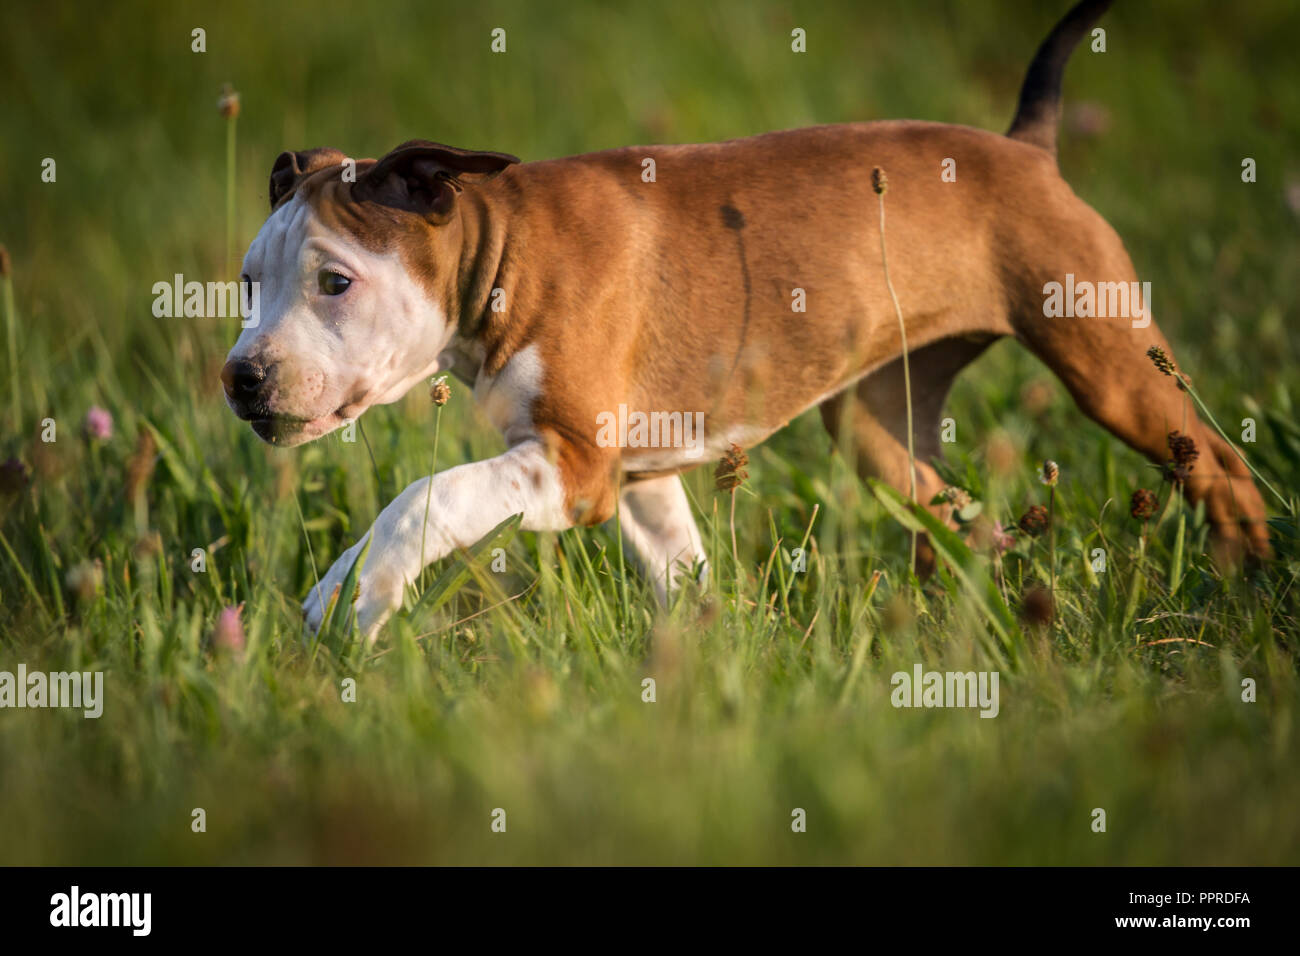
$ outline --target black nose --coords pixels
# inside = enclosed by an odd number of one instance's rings
[[[247,402],[256,397],[266,378],[266,369],[262,366],[243,359],[227,361],[222,370],[221,377],[226,393],[233,402]]]

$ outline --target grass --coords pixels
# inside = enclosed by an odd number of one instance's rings
[[[132,2],[10,10],[0,45],[0,84],[18,103],[0,112],[0,240],[11,250],[21,401],[4,415],[0,457],[21,460],[31,481],[0,503],[0,669],[104,669],[107,700],[99,721],[51,710],[0,711],[0,863],[968,863],[1195,864],[1300,863],[1296,525],[1276,500],[1278,561],[1242,579],[1222,579],[1207,561],[1204,519],[1173,495],[1145,526],[1127,516],[1132,489],[1160,487],[1157,471],[1079,415],[1046,370],[1012,343],[996,345],[959,383],[947,406],[959,439],[946,454],[951,476],[1006,526],[1047,498],[1036,465],[1057,460],[1054,563],[1043,539],[1022,538],[996,562],[942,538],[946,570],[918,593],[906,581],[910,510],[850,475],[812,414],[749,454],[749,478],[735,496],[735,560],[729,502],[705,467],[687,477],[714,570],[711,585],[660,614],[645,583],[625,570],[613,529],[503,536],[431,569],[421,604],[366,649],[340,626],[325,643],[302,640],[298,605],[316,579],[403,486],[429,472],[436,416],[422,390],[363,419],[367,444],[331,438],[288,452],[263,446],[226,411],[216,376],[238,321],[153,319],[151,285],[175,274],[225,278],[226,126],[213,104],[224,81],[241,92],[235,217],[244,245],[265,213],[266,174],[281,149],[325,145],[374,156],[413,136],[541,158],[636,141],[702,141],[815,122],[909,115],[1003,128],[1021,76],[1052,15],[1007,2],[857,4],[573,5],[561,19],[529,4],[443,14],[423,3],[332,12],[297,3],[268,18],[252,3],[213,4],[196,12]],[[1182,368],[1231,436],[1247,416],[1259,425],[1246,457],[1291,502],[1300,458],[1294,387],[1300,234],[1285,192],[1300,176],[1291,154],[1300,129],[1293,4],[1255,1],[1224,19],[1209,3],[1116,4],[1104,56],[1077,55],[1066,78],[1066,103],[1103,105],[1110,129],[1095,138],[1066,129],[1062,172],[1124,235]],[[929,670],[999,670],[1001,714],[892,708],[890,675],[919,663]],[[502,446],[458,384],[438,419],[438,468],[495,454]],[[1056,622],[1046,627],[1025,621],[1022,595],[1048,579],[1056,564]],[[244,604],[242,651],[211,640],[221,609]],[[83,439],[79,423],[93,404],[116,418],[110,439]],[[808,54],[788,53],[792,26],[808,30]],[[508,29],[508,54],[487,52],[494,26]],[[1240,160],[1255,157],[1260,181],[1240,183]],[[39,181],[43,157],[58,159],[58,183]],[[193,27],[206,28],[208,54],[189,52]],[[490,571],[491,547],[505,548],[507,571]],[[193,808],[206,809],[207,832],[190,831]],[[807,833],[791,832],[793,809],[807,810]],[[790,551],[803,543],[809,567],[795,572]],[[507,833],[491,832],[493,809],[507,811]],[[55,419],[57,442],[39,441],[43,419]],[[1095,807],[1107,810],[1107,833],[1091,831]],[[191,572],[192,549],[206,549],[206,572]],[[1256,681],[1256,702],[1242,702],[1242,678]]]

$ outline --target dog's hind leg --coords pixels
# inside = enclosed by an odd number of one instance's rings
[[[820,411],[837,449],[849,449],[859,476],[879,479],[906,495],[911,491],[907,441],[907,409],[902,357],[865,376],[853,387],[821,403]],[[955,376],[1000,336],[984,333],[974,336],[946,338],[909,353],[909,369],[912,386],[913,424],[917,500],[941,518],[949,521],[948,506],[932,506],[928,503],[945,485],[929,461],[940,456],[940,415]],[[918,540],[916,573],[923,578],[933,571],[935,555],[927,539]]]
[[[1179,388],[1175,379],[1159,371],[1147,351],[1155,346],[1173,359],[1169,346],[1149,315],[1130,308],[1128,315],[1108,317],[1044,317],[1042,292],[1026,293],[1016,336],[1055,372],[1087,415],[1154,462],[1165,463],[1172,458],[1168,435],[1175,430],[1192,438],[1199,453],[1184,487],[1191,503],[1203,501],[1214,537],[1214,555],[1223,564],[1235,564],[1247,553],[1266,558],[1271,554],[1264,503],[1246,468],[1229,445],[1199,419],[1192,398]],[[1137,277],[1117,238],[1104,249],[1079,256],[1072,264],[1076,284],[1081,281],[1130,283]]]

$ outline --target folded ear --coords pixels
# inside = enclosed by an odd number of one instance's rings
[[[317,170],[335,165],[341,165],[347,157],[338,150],[331,148],[317,148],[296,152],[283,152],[277,158],[271,171],[269,191],[271,208],[274,209],[283,197],[293,192],[301,180]]]
[[[520,162],[516,156],[497,152],[467,150],[419,140],[402,144],[380,159],[359,180],[352,194],[358,198],[418,213],[435,223],[442,223],[450,218],[456,195],[466,186],[487,181],[512,164]]]

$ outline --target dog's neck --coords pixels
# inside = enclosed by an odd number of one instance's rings
[[[460,254],[447,315],[456,330],[446,349],[450,362],[448,369],[461,378],[472,382],[487,362],[490,371],[503,357],[494,355],[509,313],[508,304],[514,281],[511,259],[507,254],[508,218],[502,209],[479,189],[466,189],[458,198],[458,223],[460,230]],[[503,311],[493,311],[493,305],[503,295],[508,307]]]

